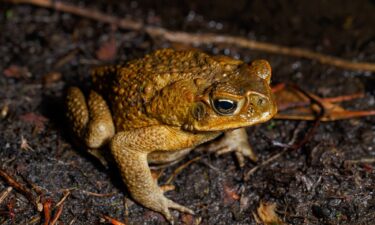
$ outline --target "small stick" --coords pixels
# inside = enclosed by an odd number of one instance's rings
[[[113,225],[125,225],[125,224],[117,220],[105,215],[102,215],[102,218],[106,221],[107,221]]]
[[[39,215],[35,215],[37,216],[33,216],[27,223],[28,224],[34,224],[40,221],[41,220],[41,216]]]
[[[96,193],[84,190],[80,190],[81,192],[85,194],[90,195],[97,197],[110,197],[116,194],[118,193],[106,193],[102,194],[100,193]]]
[[[51,199],[47,199],[43,204],[44,218],[44,225],[49,225],[50,223],[51,211],[52,201]]]
[[[317,61],[322,64],[326,64],[341,68],[350,70],[369,71],[375,72],[375,63],[365,62],[354,62],[336,57],[327,55],[302,48],[292,47],[287,47],[269,43],[251,40],[246,38],[208,33],[194,34],[183,32],[177,32],[169,31],[163,28],[149,27],[145,30],[152,36],[158,36],[170,41],[196,45],[209,44],[223,44],[261,51],[271,53],[295,57],[300,58],[304,58]]]
[[[345,95],[341,96],[333,97],[322,98],[322,100],[326,102],[335,103],[344,101],[348,101],[359,98],[363,98],[364,96],[364,94],[362,93],[355,93],[357,94]]]
[[[361,158],[363,159],[353,160],[345,160],[345,163],[350,164],[366,163],[375,163],[375,158]]]
[[[114,17],[95,10],[78,7],[72,4],[57,1],[45,0],[5,0],[14,4],[30,4],[36,6],[53,9],[57,11],[61,11],[67,13],[98,21],[105,23],[112,24],[119,27],[124,29],[135,30],[140,30],[143,26],[143,22],[138,22],[128,19]]]
[[[196,34],[184,32],[176,32],[168,30],[164,28],[146,25],[141,22],[129,19],[115,17],[96,10],[83,8],[67,3],[57,1],[45,0],[4,0],[14,4],[30,4],[36,6],[52,9],[72,14],[91,19],[101,22],[110,24],[118,27],[124,29],[139,31],[144,31],[153,37],[160,37],[172,42],[176,42],[195,45],[210,44],[222,44],[261,51],[270,53],[315,60],[323,64],[331,65],[336,67],[350,70],[367,71],[375,72],[375,63],[367,62],[354,62],[336,57],[327,55],[302,48],[291,47],[287,47],[270,43],[256,41],[241,37],[225,35],[221,35],[210,33],[202,33]]]
[[[76,220],[77,220],[75,216],[69,223],[69,225],[73,225]]]
[[[62,203],[58,208],[54,216],[49,225],[55,225],[61,215],[61,212],[62,214],[64,204]]]
[[[124,210],[125,208],[124,213],[124,218],[125,216],[124,220],[126,224],[128,222],[129,212],[129,202],[127,197],[125,197],[123,198],[124,206]]]
[[[172,174],[167,180],[165,183],[165,185],[167,185],[171,183],[178,174],[182,171],[188,166],[194,162],[195,162],[201,159],[201,156],[197,156],[199,157],[196,157],[192,159],[180,166],[175,170],[174,170]]]
[[[60,205],[64,203],[67,198],[71,193],[70,191],[65,191],[63,196],[61,200],[55,205],[55,207],[59,207]]]
[[[20,176],[24,182],[28,184],[31,188],[31,190],[33,190],[38,196],[42,196],[45,195],[45,194],[42,188],[29,180],[28,178],[21,174],[20,175]]]
[[[286,83],[279,83],[271,87],[273,93],[276,93],[284,89],[285,89],[286,85]]]
[[[22,194],[28,199],[28,201],[38,208],[38,206],[34,197],[33,193],[30,191],[23,185],[19,183],[6,172],[4,170],[0,168],[0,177],[2,177],[8,185],[9,185]]]
[[[277,159],[290,149],[291,148],[285,148],[280,152],[278,153],[264,161],[260,164],[256,166],[255,166],[247,172],[244,176],[244,181],[248,181],[251,175],[255,173],[259,168],[263,167],[273,161]]]
[[[2,192],[0,195],[0,204],[4,201],[11,192],[13,189],[12,187],[9,187],[3,191]]]

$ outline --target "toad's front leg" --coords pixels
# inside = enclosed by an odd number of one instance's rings
[[[157,126],[153,127],[149,127],[136,129],[132,131],[124,131],[115,135],[111,142],[111,150],[114,157],[121,172],[122,177],[133,199],[146,207],[163,214],[167,220],[173,223],[173,218],[170,213],[170,209],[175,209],[187,213],[193,214],[193,211],[166,198],[163,192],[152,177],[147,160],[147,156],[150,152],[157,151],[172,151],[206,141],[207,137],[200,137],[196,135],[183,134],[182,131],[163,126]]]
[[[236,157],[240,166],[240,167],[244,167],[245,161],[244,156],[250,159],[253,161],[257,161],[257,156],[253,151],[248,141],[248,136],[245,128],[241,128],[225,132],[223,137],[219,140],[212,143],[207,147],[210,152],[216,152],[217,155],[219,155],[230,152],[235,152]]]

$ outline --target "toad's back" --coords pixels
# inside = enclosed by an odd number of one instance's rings
[[[221,68],[218,62],[207,54],[197,51],[175,51],[171,49],[163,49],[147,55],[143,58],[131,61],[123,65],[99,67],[93,71],[92,77],[94,89],[97,91],[106,99],[110,106],[117,131],[118,131],[160,124],[157,120],[148,116],[146,112],[146,105],[153,97],[159,95],[162,88],[179,80],[190,80],[198,77],[202,77],[209,82],[213,80],[215,75]]]

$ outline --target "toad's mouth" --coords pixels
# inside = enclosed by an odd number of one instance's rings
[[[272,104],[263,109],[248,108],[243,112],[231,117],[223,117],[214,119],[210,121],[207,121],[204,123],[195,124],[193,130],[197,131],[212,132],[217,132],[231,130],[240,128],[247,127],[266,122],[269,120],[277,113],[276,104]]]

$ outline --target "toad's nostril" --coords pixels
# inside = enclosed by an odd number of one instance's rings
[[[258,97],[257,104],[259,106],[263,106],[265,104],[266,100],[264,98],[260,97],[259,99]]]
[[[250,92],[252,93],[249,93],[247,98],[249,102],[249,104],[251,104],[256,107],[260,107],[264,106],[267,102],[268,98],[262,94],[254,92]]]

